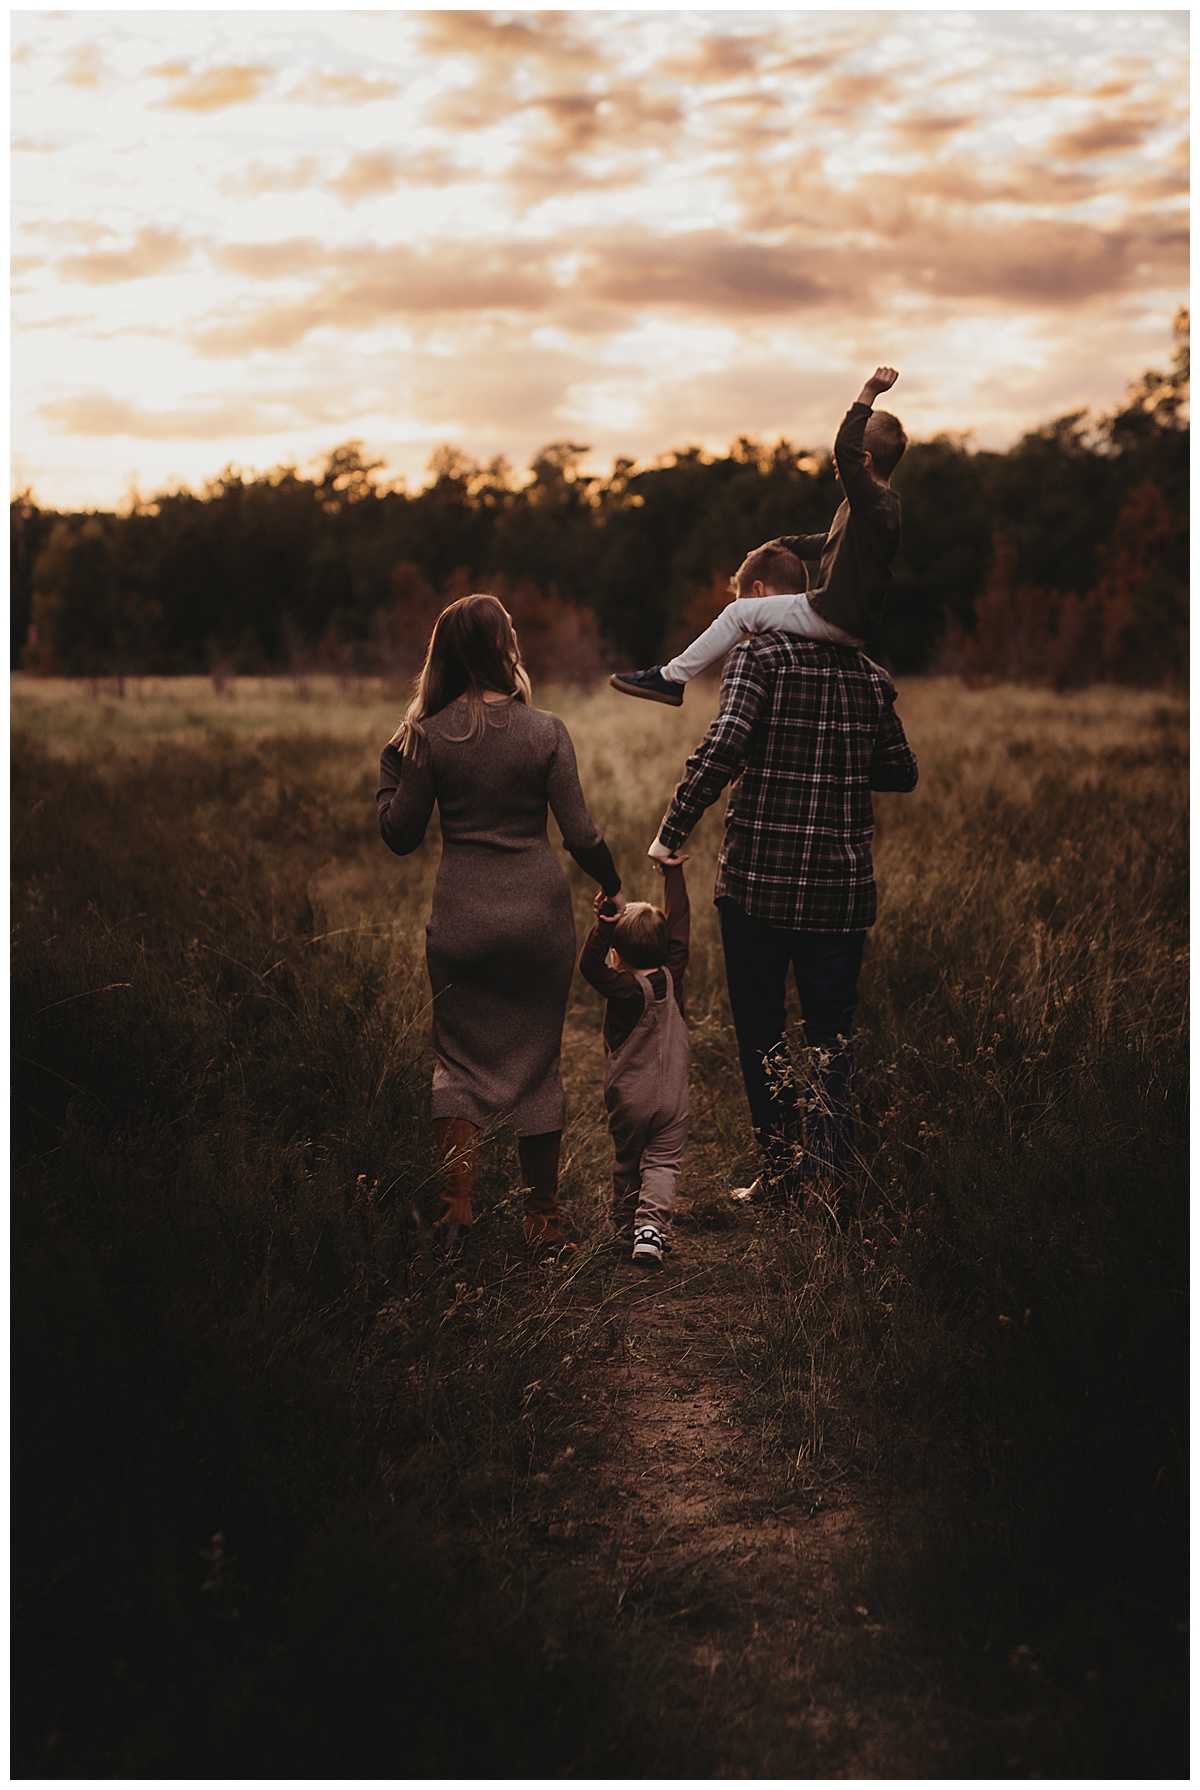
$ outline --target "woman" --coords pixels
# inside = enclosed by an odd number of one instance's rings
[[[441,1241],[453,1253],[461,1249],[470,1226],[478,1128],[494,1113],[510,1114],[516,1132],[525,1196],[524,1235],[533,1254],[559,1253],[566,1246],[557,1200],[558,1163],[565,1108],[560,1072],[561,1036],[576,951],[569,886],[546,834],[547,809],[552,809],[568,852],[621,908],[625,903],[612,857],[583,800],[570,736],[560,718],[536,709],[510,616],[495,596],[475,593],[447,606],[435,624],[413,703],[382,755],[378,807],[382,838],[398,855],[413,852],[423,840],[436,800],[444,846],[427,931],[427,962],[433,993],[433,1121],[442,1167]]]

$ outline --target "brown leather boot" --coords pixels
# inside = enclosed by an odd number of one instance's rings
[[[461,1254],[473,1220],[472,1194],[476,1168],[478,1127],[463,1118],[434,1119],[434,1132],[441,1163],[441,1186],[442,1208],[434,1227],[435,1238],[448,1254]]]
[[[547,1259],[575,1250],[563,1231],[557,1195],[561,1131],[518,1137],[518,1152],[524,1186],[524,1209],[523,1230],[526,1244],[533,1259]]]

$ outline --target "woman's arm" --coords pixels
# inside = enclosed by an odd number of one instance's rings
[[[408,855],[422,843],[433,810],[435,794],[431,763],[428,756],[420,764],[410,756],[404,758],[394,744],[389,743],[383,750],[380,763],[380,787],[376,795],[380,830],[385,844],[398,855]]]
[[[599,884],[607,896],[614,897],[621,889],[621,880],[603,835],[588,811],[579,781],[574,748],[565,725],[556,716],[557,738],[547,776],[547,796],[550,808],[562,832],[564,846],[584,871]]]

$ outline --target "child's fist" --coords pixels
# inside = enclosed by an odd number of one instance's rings
[[[593,907],[598,920],[610,922],[615,922],[619,916],[620,908],[616,900],[608,897],[601,889],[594,898]]]
[[[890,389],[896,382],[899,376],[896,369],[886,366],[882,366],[877,368],[866,382],[866,387],[873,390],[878,394]]]

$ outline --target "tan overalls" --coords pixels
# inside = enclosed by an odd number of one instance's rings
[[[683,1161],[689,1115],[688,1082],[689,1041],[686,1023],[675,999],[672,973],[663,966],[666,988],[661,998],[656,997],[648,974],[633,970],[645,998],[642,1014],[630,1035],[607,1058],[604,1095],[615,1152],[613,1171],[613,1218],[617,1227],[651,1225],[666,1235]]]

